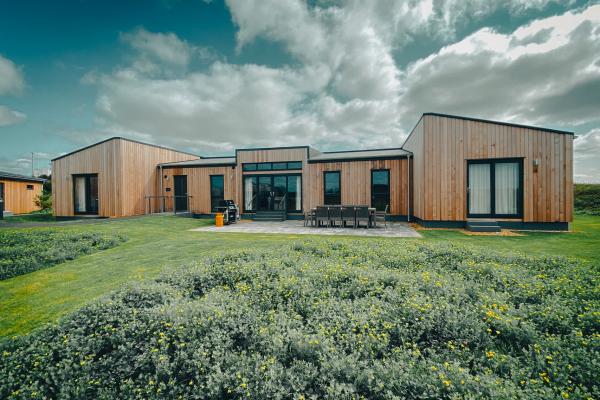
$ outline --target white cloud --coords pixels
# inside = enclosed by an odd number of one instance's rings
[[[15,65],[12,61],[0,55],[0,95],[18,95],[24,90],[25,83],[21,69]]]
[[[12,125],[17,124],[22,122],[26,119],[26,115],[20,112],[12,110],[4,106],[0,106],[0,127]]]
[[[143,55],[155,60],[181,66],[187,66],[195,52],[200,49],[179,38],[173,33],[156,33],[150,32],[142,28],[135,29],[135,31],[121,34],[121,39]]]

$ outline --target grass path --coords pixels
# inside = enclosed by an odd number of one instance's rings
[[[234,248],[263,248],[288,245],[292,241],[307,236],[296,236],[195,232],[187,231],[192,228],[211,223],[210,221],[167,216],[151,216],[92,224],[59,226],[55,229],[117,233],[127,236],[129,241],[117,247],[82,257],[56,266],[0,282],[0,337],[26,333],[47,322],[56,321],[59,317],[116,288],[126,282],[156,277],[164,268],[185,265],[211,253]],[[600,264],[600,217],[577,216],[573,233],[528,233],[524,236],[512,237],[468,236],[458,231],[440,230],[424,230],[422,239],[392,239],[362,238],[366,240],[401,240],[451,241],[458,244],[481,246],[500,251],[518,251],[533,255],[555,255],[576,256]],[[332,240],[348,240],[343,237],[336,237]]]

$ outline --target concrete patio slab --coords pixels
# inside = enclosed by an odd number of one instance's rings
[[[307,227],[303,226],[303,221],[295,220],[290,220],[279,222],[269,222],[249,221],[243,220],[236,224],[229,225],[222,227],[211,226],[192,229],[189,231],[206,232],[233,233],[248,233],[302,235],[338,235],[355,236],[378,237],[393,237],[397,238],[406,237],[421,237],[421,235],[406,223],[398,222],[388,222],[387,228],[382,226],[370,229],[360,228],[356,229],[350,228],[325,228]]]

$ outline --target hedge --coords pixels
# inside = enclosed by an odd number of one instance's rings
[[[418,242],[357,240],[341,241],[306,241],[271,251],[237,251],[168,272],[155,281],[132,284],[29,336],[7,339],[0,344],[0,398],[199,399],[255,398],[260,399],[402,399],[600,398],[599,275],[596,268],[567,259],[506,256],[454,246],[426,245]]]
[[[52,266],[65,261],[74,259],[79,256],[116,246],[125,240],[122,236],[111,236],[94,233],[73,233],[48,230],[5,230],[0,232],[0,280],[6,279]]]

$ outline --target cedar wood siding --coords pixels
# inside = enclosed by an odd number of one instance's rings
[[[467,160],[503,158],[523,158],[523,222],[571,222],[573,206],[573,135],[546,131],[532,128],[511,126],[490,122],[476,121],[433,115],[424,115],[403,148],[414,152],[414,216],[427,221],[465,221],[467,217]],[[539,168],[534,172],[533,162],[536,158],[540,160]]]
[[[0,183],[4,183],[4,210],[9,211],[15,214],[20,214],[29,213],[38,210],[38,208],[35,204],[36,197],[42,193],[42,182],[37,182],[19,181],[0,178]],[[32,185],[34,190],[28,190],[26,185]]]
[[[99,216],[104,217],[118,217],[145,214],[145,195],[156,195],[158,179],[157,172],[157,164],[164,162],[183,161],[198,158],[191,155],[167,149],[119,138],[113,138],[52,161],[52,183],[54,212],[56,216],[74,216],[73,195],[73,174],[98,174]]]

